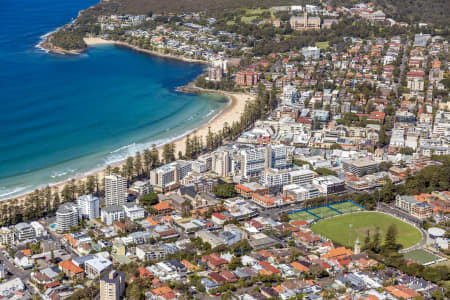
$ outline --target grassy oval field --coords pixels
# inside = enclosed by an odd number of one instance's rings
[[[362,212],[358,213],[352,213],[321,220],[311,226],[311,230],[335,242],[348,247],[353,247],[355,241],[358,235],[362,246],[368,230],[372,238],[378,226],[381,236],[381,240],[384,241],[384,237],[388,227],[392,224],[396,224],[398,233],[397,238],[397,242],[403,245],[403,248],[407,248],[414,245],[420,241],[422,237],[421,233],[417,228],[394,217],[382,213],[374,212]]]

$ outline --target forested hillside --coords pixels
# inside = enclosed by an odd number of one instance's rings
[[[382,7],[386,14],[399,21],[403,21],[411,23],[415,23],[422,22],[432,24],[441,27],[449,27],[450,21],[450,0],[433,0],[429,1],[421,0],[375,0],[374,3],[378,6]]]
[[[226,9],[247,8],[266,8],[279,5],[304,4],[306,0],[224,0],[111,0],[98,5],[103,8],[102,9],[114,11],[118,13],[142,14],[168,12],[198,12],[203,11],[218,12]]]
[[[431,24],[443,28],[448,28],[450,23],[450,0],[433,0],[429,1],[423,0],[372,0],[376,7],[382,9],[385,14],[397,21],[407,22],[411,24],[421,22]],[[329,3],[334,6],[339,6],[352,7],[355,3],[362,2],[368,2],[370,1],[342,0],[329,0]]]

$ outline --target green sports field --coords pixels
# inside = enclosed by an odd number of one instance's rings
[[[320,220],[315,224],[311,226],[312,230],[342,245],[349,247],[353,247],[355,241],[358,236],[362,244],[364,240],[368,230],[372,237],[375,232],[377,227],[379,228],[382,240],[383,240],[388,227],[392,224],[396,224],[398,233],[397,238],[399,243],[403,244],[403,248],[407,248],[417,243],[421,240],[421,232],[413,226],[391,216],[385,214],[374,212],[360,212],[358,213],[346,214],[327,219]]]
[[[425,264],[433,262],[442,258],[433,254],[425,250],[419,249],[420,250],[415,250],[408,252],[404,254],[404,258],[407,260],[413,260],[418,263],[421,264]]]

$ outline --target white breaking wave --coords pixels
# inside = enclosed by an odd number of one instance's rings
[[[15,194],[22,192],[27,189],[31,187],[32,186],[28,186],[20,187],[21,186],[12,188],[9,189],[4,187],[0,188],[0,199],[5,199],[3,198],[8,197]]]
[[[51,178],[56,178],[61,177],[67,175],[71,173],[74,173],[78,170],[76,169],[67,169],[69,170],[61,171],[55,171],[51,176]]]

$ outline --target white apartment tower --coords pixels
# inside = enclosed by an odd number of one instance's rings
[[[266,150],[266,147],[256,148],[241,150],[241,168],[242,176],[247,177],[251,177],[258,176],[265,168]]]
[[[58,209],[56,213],[56,231],[60,233],[68,232],[71,228],[78,225],[78,211],[77,207],[74,203],[68,202],[63,204],[58,208]]]
[[[92,195],[83,195],[77,198],[77,204],[80,218],[86,218],[91,220],[99,217],[100,216],[99,205],[99,198]]]
[[[127,197],[127,180],[119,175],[113,174],[105,176],[105,201],[107,206],[118,205],[116,206],[121,206],[126,203]]]
[[[225,177],[229,175],[230,169],[230,163],[231,165],[229,153],[227,151],[223,151],[221,152],[214,152],[212,155],[211,169],[220,176]]]

